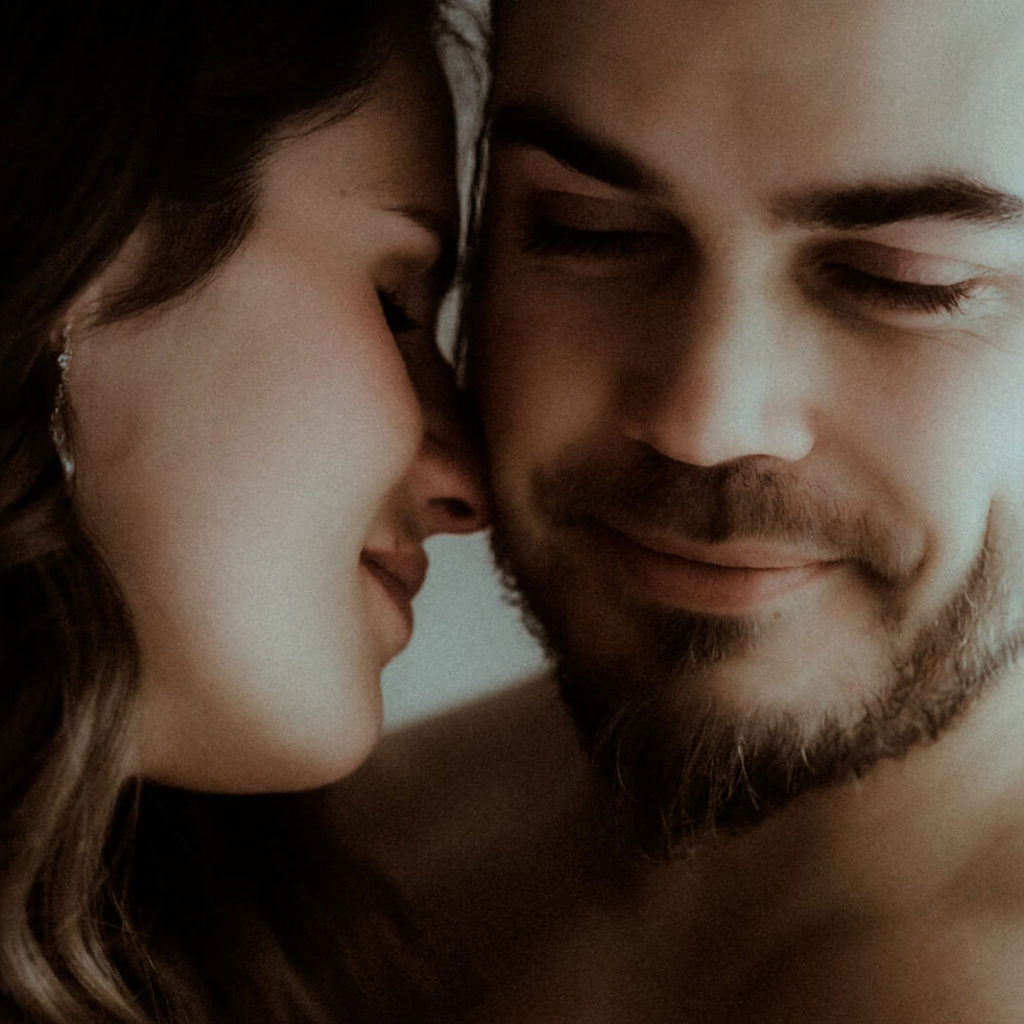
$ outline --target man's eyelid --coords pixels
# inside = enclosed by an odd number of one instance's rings
[[[540,219],[548,219],[582,231],[674,235],[679,232],[680,227],[672,215],[632,196],[616,198],[600,197],[557,189],[533,190],[525,199],[530,215]]]
[[[616,186],[590,176],[562,161],[540,147],[520,144],[499,144],[497,161],[503,157],[502,165],[513,171],[525,186],[540,191],[549,191],[615,201],[645,202],[644,198],[632,190]]]
[[[910,285],[952,285],[979,278],[992,278],[1006,271],[943,254],[920,251],[901,246],[888,245],[860,238],[842,238],[816,247],[810,255],[811,262],[823,265],[834,264],[846,264],[867,275]]]
[[[932,250],[860,238],[845,238],[833,243],[828,247],[838,254],[844,251],[861,259],[867,269],[881,276],[898,277],[912,283],[929,283],[932,278],[940,277],[950,282],[976,277],[987,277],[1006,274],[1008,268],[964,258],[959,255],[952,255],[947,251]]]

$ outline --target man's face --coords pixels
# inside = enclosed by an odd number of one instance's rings
[[[499,520],[497,543],[561,664],[563,687],[587,739],[655,825],[652,845],[671,845],[707,823],[743,824],[807,787],[838,779],[935,736],[1018,650],[1024,612],[1024,199],[1024,5],[1006,0],[729,0],[640,0],[520,0],[499,22],[499,45],[481,275],[470,314],[470,370],[483,412]]]

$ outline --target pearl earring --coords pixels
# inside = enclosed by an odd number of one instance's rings
[[[56,360],[59,370],[59,380],[53,408],[50,419],[50,434],[62,465],[66,479],[70,480],[74,476],[75,462],[69,446],[65,415],[68,379],[73,350],[72,345],[72,328],[70,323],[64,323],[60,332],[62,346]]]

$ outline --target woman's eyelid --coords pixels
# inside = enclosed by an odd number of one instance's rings
[[[426,322],[433,318],[455,282],[458,259],[455,246],[438,246],[430,252],[412,256],[407,253],[392,256],[377,273],[377,291],[380,298],[406,311],[413,320]]]
[[[404,282],[416,282],[418,287],[425,283],[442,298],[453,284],[458,264],[458,218],[447,218],[440,209],[412,204],[383,208],[380,223],[378,277],[384,289],[392,293]]]
[[[432,327],[447,291],[439,289],[434,276],[419,276],[416,280],[393,280],[389,283],[377,285],[378,302],[391,330],[400,333]]]

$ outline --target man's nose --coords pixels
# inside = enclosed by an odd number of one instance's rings
[[[705,288],[661,324],[651,324],[650,343],[640,347],[621,390],[623,430],[630,439],[644,443],[673,460],[699,466],[717,465],[753,456],[765,456],[794,462],[808,455],[814,446],[809,389],[813,355],[802,338],[786,332],[782,315],[765,296],[721,285]]]
[[[424,434],[419,451],[408,473],[406,483],[415,513],[415,529],[420,539],[438,533],[471,533],[486,527],[489,516],[479,445],[463,396],[456,389],[453,372],[438,354],[428,373],[420,366],[417,382],[423,408]]]

